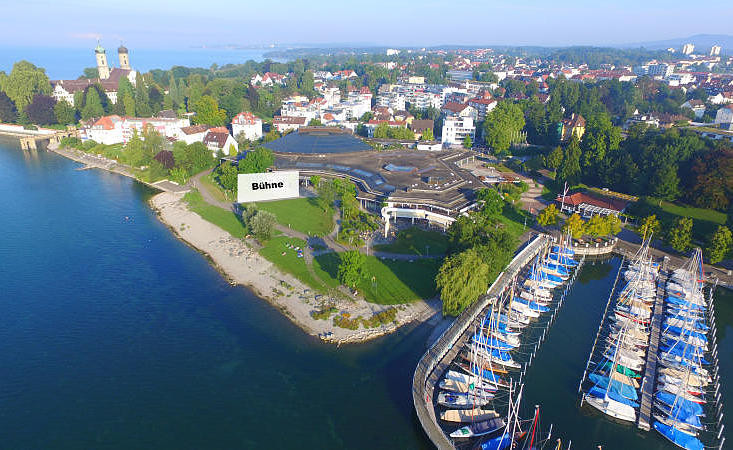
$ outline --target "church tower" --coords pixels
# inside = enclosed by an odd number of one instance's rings
[[[110,69],[107,61],[105,49],[99,43],[95,49],[96,59],[99,77],[102,80],[108,79],[110,75]]]
[[[118,49],[120,68],[126,70],[131,70],[130,64],[129,61],[129,53],[127,48],[123,45],[121,45]]]

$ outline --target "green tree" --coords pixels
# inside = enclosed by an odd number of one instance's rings
[[[388,124],[384,122],[378,124],[375,128],[373,132],[373,137],[377,139],[388,139],[389,137],[390,132],[390,128]]]
[[[577,137],[573,137],[573,138],[568,146],[565,150],[563,159],[561,164],[557,171],[556,179],[559,181],[566,181],[569,185],[573,185],[579,182],[581,173],[580,162],[581,151]]]
[[[105,112],[103,107],[102,102],[97,90],[93,86],[86,91],[84,106],[81,112],[82,119],[87,120],[92,118],[96,118],[104,116]]]
[[[239,173],[260,173],[265,172],[267,168],[271,167],[274,162],[274,155],[271,149],[261,146],[251,151],[248,151],[244,159],[240,160],[239,165]]]
[[[676,221],[675,226],[669,231],[668,240],[670,245],[679,252],[684,252],[688,250],[691,245],[693,221],[691,218],[683,217]]]
[[[353,288],[355,288],[359,281],[365,277],[366,273],[366,259],[365,255],[357,251],[352,250],[340,253],[339,263],[337,275],[340,282],[344,285]]]
[[[152,111],[150,107],[150,101],[148,88],[142,75],[138,72],[136,76],[135,89],[135,111],[138,116],[143,117],[149,117],[152,115]]]
[[[320,121],[322,120],[316,119],[314,118],[309,121],[308,126],[318,127],[323,126],[323,123]]]
[[[713,236],[707,249],[708,259],[711,264],[716,264],[724,259],[729,254],[733,241],[733,237],[730,230],[721,224],[717,229]]]
[[[218,178],[220,185],[226,190],[232,191],[236,191],[237,185],[237,174],[238,176],[237,168],[229,162],[225,162],[219,166],[218,173],[219,173]]]
[[[558,169],[561,165],[563,161],[564,156],[562,148],[559,146],[557,146],[547,155],[546,160],[546,165],[548,169],[554,170]]]
[[[312,175],[310,178],[310,183],[317,189],[318,189],[320,184],[321,178],[321,176],[317,175]]]
[[[482,188],[477,193],[477,199],[483,203],[481,210],[482,213],[488,217],[497,217],[502,213],[505,203],[505,201],[501,194],[497,190],[488,188]]]
[[[466,135],[462,143],[464,148],[469,149],[472,147],[472,143],[471,139],[469,135]]]
[[[272,235],[276,222],[276,216],[269,211],[259,210],[249,222],[249,228],[259,241],[265,241],[270,239]]]
[[[205,124],[215,126],[223,126],[226,122],[226,112],[219,108],[217,101],[212,97],[208,95],[204,95],[197,102],[193,104],[193,111],[196,113],[193,119],[196,124]]]
[[[504,153],[508,151],[513,141],[525,125],[525,120],[524,115],[520,107],[512,102],[508,101],[502,101],[488,114],[484,122],[484,137],[486,144],[490,147],[497,153]]]
[[[490,267],[478,248],[470,248],[462,252],[446,258],[436,277],[436,284],[441,293],[442,307],[444,315],[456,316],[485,293],[488,287]]]
[[[0,122],[11,123],[16,121],[18,117],[18,112],[15,103],[4,92],[0,90]]]
[[[608,234],[607,221],[600,215],[597,214],[592,216],[585,224],[583,229],[585,234],[595,237],[604,236]]]
[[[267,143],[275,140],[280,138],[281,136],[279,132],[273,126],[268,133],[263,137],[263,142]]]
[[[27,61],[19,61],[14,64],[13,68],[8,76],[2,78],[2,85],[0,85],[0,90],[4,91],[11,100],[15,103],[17,110],[22,112],[32,101],[35,94],[43,94],[50,95],[52,91],[49,79],[44,69],[38,67]]]
[[[607,231],[609,235],[614,235],[618,234],[621,230],[621,220],[616,214],[610,214],[605,217]]]
[[[76,111],[74,107],[70,105],[67,101],[63,100],[56,103],[54,107],[54,113],[57,123],[64,125],[75,124],[77,120],[76,117]]]
[[[121,77],[118,84],[117,100],[117,104],[115,105],[115,109],[118,114],[128,116],[134,117],[136,113],[135,106],[135,89],[127,77]]]
[[[433,130],[429,128],[427,128],[422,132],[420,140],[425,141],[432,141],[436,138],[434,138]]]
[[[660,223],[656,216],[657,215],[650,215],[643,220],[642,224],[639,228],[639,232],[642,236],[645,239],[658,234],[660,230]]]
[[[576,213],[574,213],[566,220],[562,230],[563,233],[567,234],[569,233],[574,239],[578,239],[583,235],[585,224],[581,217]]]
[[[557,224],[558,215],[558,211],[554,203],[552,203],[540,213],[537,217],[537,221],[539,225],[544,226],[548,226]]]

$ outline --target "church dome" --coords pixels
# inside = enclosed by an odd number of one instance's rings
[[[123,45],[120,45],[119,49],[118,47],[118,53],[129,53],[127,48]]]
[[[99,42],[95,49],[95,53],[105,53],[105,49],[102,47],[100,43]]]

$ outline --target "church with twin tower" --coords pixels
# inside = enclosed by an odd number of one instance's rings
[[[53,90],[52,94],[57,101],[67,101],[70,105],[75,106],[74,93],[88,89],[92,84],[97,84],[102,88],[109,99],[113,103],[117,103],[117,93],[120,81],[123,77],[128,79],[133,86],[136,84],[137,72],[131,68],[128,49],[122,45],[118,48],[119,67],[111,68],[105,50],[98,41],[96,48],[94,49],[98,74],[98,78],[82,78],[74,80],[52,80],[51,83]]]
[[[100,80],[105,80],[110,78],[112,74],[107,60],[106,51],[99,42],[95,49],[97,67]],[[122,45],[118,48],[118,53],[120,68],[121,70],[131,71],[129,59],[129,52],[127,48]]]

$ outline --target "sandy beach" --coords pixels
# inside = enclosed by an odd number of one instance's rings
[[[311,317],[311,312],[320,309],[322,300],[316,300],[317,293],[290,275],[279,270],[242,240],[233,237],[227,232],[190,211],[182,198],[182,194],[164,192],[154,196],[150,202],[162,222],[169,226],[177,236],[193,247],[209,256],[215,266],[231,283],[247,286],[259,296],[274,305],[306,332],[327,341],[337,343],[349,343],[365,341],[394,331],[401,326],[416,320],[426,321],[440,311],[439,302],[417,301],[407,305],[398,306],[397,322],[375,328],[351,330],[334,326],[331,320],[318,320]],[[347,312],[353,317],[361,316],[367,318],[390,307],[366,302],[362,299],[349,300],[341,299],[329,299],[340,312]],[[292,289],[284,288],[286,282]]]

